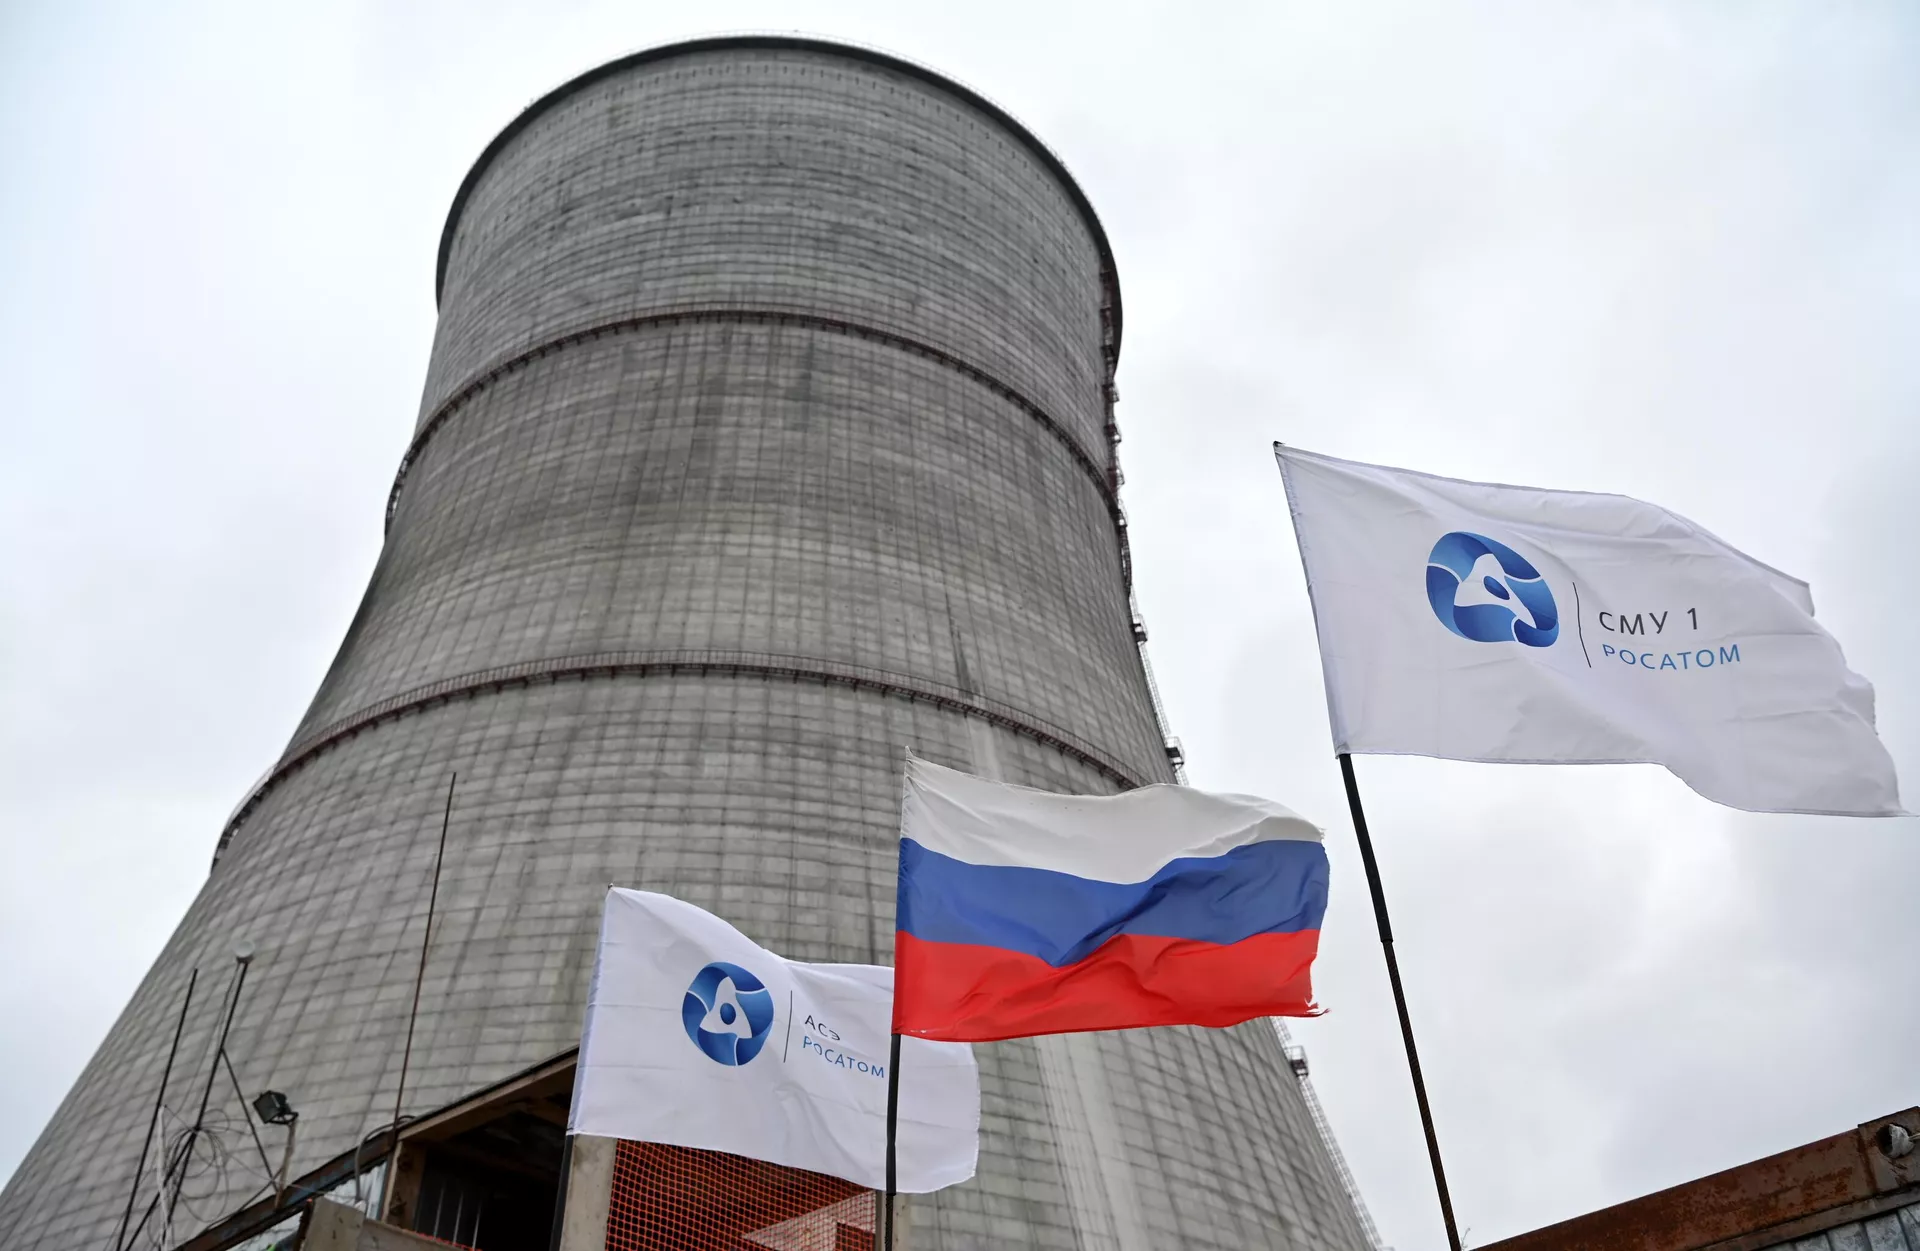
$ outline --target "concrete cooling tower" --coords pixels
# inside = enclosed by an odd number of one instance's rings
[[[1114,258],[1089,200],[1042,142],[986,99],[925,69],[865,50],[791,38],[739,37],[655,48],[588,72],[534,103],[484,151],[456,195],[439,249],[439,320],[415,434],[390,495],[385,543],[343,645],[283,755],[225,827],[207,884],[0,1198],[0,1247],[23,1251],[179,1246],[261,1195],[243,1099],[274,1088],[299,1110],[293,1177],[376,1147],[393,1117],[443,806],[458,773],[402,1112],[418,1118],[547,1061],[577,1044],[600,906],[609,883],[666,891],[723,915],[772,950],[804,960],[890,963],[903,753],[1058,792],[1111,792],[1175,777],[1138,645],[1112,417],[1122,311]],[[1368,1239],[1269,1022],[1225,1031],[1169,1028],[981,1045],[984,1105],[978,1178],[913,1204],[914,1248],[1365,1248]],[[158,1162],[193,1117],[210,1072],[208,1108],[174,1211],[125,1236],[159,1186]],[[129,1199],[177,1025],[182,1030],[155,1146]],[[210,1064],[231,997],[231,1079]],[[242,987],[231,951],[252,944]]]

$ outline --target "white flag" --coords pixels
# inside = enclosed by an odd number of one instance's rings
[[[1893,764],[1874,731],[1872,688],[1846,666],[1838,644],[1815,621],[1807,585],[1760,563],[1672,512],[1630,498],[1468,482],[1340,460],[1276,446],[1314,608],[1336,750],[1514,763],[1658,763],[1708,799],[1747,810],[1855,815],[1901,815]]]
[[[874,1189],[883,1188],[893,970],[881,966],[794,963],[767,951],[715,915],[667,895],[615,888],[607,896],[575,1083],[570,1132],[720,1151],[844,1178]],[[920,1194],[965,1181],[975,1173],[980,1113],[979,1076],[969,1045],[902,1038],[896,1145],[898,1191]]]

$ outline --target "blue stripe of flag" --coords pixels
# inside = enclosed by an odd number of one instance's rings
[[[1319,930],[1326,910],[1329,865],[1321,843],[1301,840],[1271,840],[1241,846],[1217,857],[1175,859],[1144,882],[1123,884],[1092,880],[1045,869],[974,865],[925,848],[911,839],[902,839],[897,927],[924,941],[987,946],[1030,954],[1056,967],[1078,962],[1119,934],[1180,938],[1226,945],[1257,934]]]

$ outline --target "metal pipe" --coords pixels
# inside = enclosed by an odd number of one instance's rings
[[[192,1001],[197,980],[197,967],[191,973],[173,1038],[163,1069],[162,1081],[156,1094],[153,1111],[130,1188],[127,1203],[115,1237],[115,1251],[123,1251],[128,1225],[137,1196],[139,1184],[157,1127],[170,1077]]]
[[[163,1219],[163,1229],[170,1229],[173,1214],[185,1182],[187,1166],[197,1139],[203,1129],[212,1089],[219,1071],[219,1066],[252,958],[251,947],[245,947],[242,954],[236,954],[237,970],[220,1034],[210,1062],[209,1072],[195,1120],[186,1137],[175,1161],[168,1171],[168,1180],[173,1186],[168,1196]]]
[[[391,1192],[391,1183],[398,1157],[398,1149],[404,1093],[422,988],[430,950],[432,924],[437,904],[437,892],[443,862],[457,772],[450,777],[431,885],[421,951],[396,1095],[387,1167],[384,1172],[377,1219],[385,1219]]]
[[[272,1163],[256,1128],[243,1091],[231,1062],[231,1058],[223,1048],[219,1056],[226,1069],[237,1100],[241,1106],[243,1118],[246,1122],[268,1178],[268,1184],[272,1186],[274,1177]]]
[[[563,1144],[549,1244],[549,1251],[559,1251],[565,1223],[565,1212],[574,1146],[574,1135],[570,1132],[563,1138]],[[574,1080],[578,1080],[577,1070]]]

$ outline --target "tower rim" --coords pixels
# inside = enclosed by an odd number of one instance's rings
[[[1117,267],[1108,235],[1089,198],[1059,156],[1007,110],[967,85],[912,60],[856,44],[800,35],[740,34],[699,37],[648,47],[588,69],[533,100],[493,137],[466,173],[450,205],[438,246],[435,279],[436,308],[442,295],[454,235],[474,187],[500,151],[547,109],[580,89],[637,66],[684,55],[725,50],[803,50],[834,55],[900,72],[940,88],[988,116],[1029,149],[1063,187],[1090,231],[1099,254],[1104,302],[1110,310],[1112,335],[1108,368],[1117,364],[1121,342],[1122,306]]]

